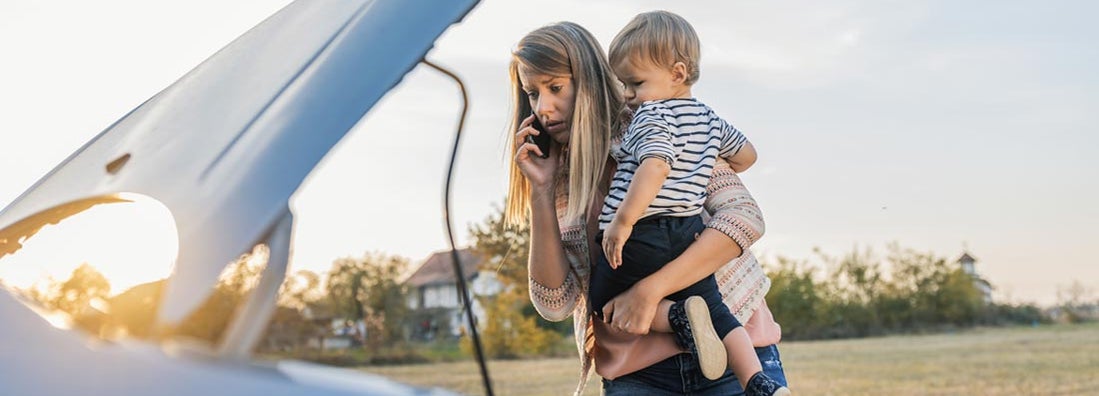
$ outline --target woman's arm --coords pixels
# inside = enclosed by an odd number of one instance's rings
[[[637,323],[650,324],[655,314],[657,303],[666,296],[699,281],[741,255],[743,251],[762,236],[764,229],[763,219],[758,207],[737,176],[725,161],[717,161],[709,186],[706,207],[713,215],[706,228],[685,252],[655,273],[641,280],[628,290],[611,300],[605,310],[610,309],[613,313],[611,326],[626,331],[622,326],[627,322],[635,325],[629,329],[636,334],[648,333],[648,327],[637,327]]]
[[[556,206],[557,176],[561,155],[552,144],[548,159],[529,155],[537,146],[527,141],[527,135],[538,132],[531,127],[534,117],[530,116],[521,122],[519,130],[511,141],[516,145],[514,153],[515,169],[521,173],[526,182],[520,190],[508,192],[519,196],[519,202],[529,202],[525,206],[529,205],[530,225],[530,250],[528,260],[529,293],[533,305],[542,317],[552,321],[560,321],[568,317],[579,298],[581,291],[566,255],[558,223]],[[523,195],[530,199],[522,199]]]
[[[557,216],[556,198],[556,187],[550,183],[546,185],[532,184],[531,209],[530,247],[528,262],[528,270],[531,301],[537,312],[546,320],[559,321],[567,319],[571,314],[582,293],[579,280],[571,269],[570,261],[566,254],[561,231]]]
[[[531,211],[530,248],[528,263],[529,275],[532,281],[548,288],[557,288],[564,284],[569,270],[569,263],[564,253],[564,248],[556,213],[555,190],[553,186],[532,186]]]

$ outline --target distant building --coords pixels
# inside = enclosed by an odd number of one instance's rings
[[[411,338],[421,340],[430,340],[440,336],[458,337],[465,326],[466,318],[457,288],[451,251],[447,250],[434,253],[419,266],[403,283],[409,288],[408,307],[413,311],[410,333]],[[503,290],[504,286],[493,271],[480,268],[483,260],[469,248],[458,251],[462,274],[473,296],[493,296]],[[476,298],[472,302],[474,316],[479,323],[485,320],[485,311]]]
[[[354,320],[342,318],[334,312],[330,306],[322,304],[310,304],[303,308],[302,317],[311,323],[316,330],[316,334],[308,339],[306,346],[313,349],[330,350],[341,350],[361,346],[365,340],[366,332],[366,324],[362,319]]]
[[[974,284],[978,290],[982,293],[983,300],[985,304],[990,304],[992,301],[992,286],[988,281],[984,279],[976,272],[975,267],[976,259],[967,252],[963,252],[963,254],[957,261],[964,272],[973,278]]]

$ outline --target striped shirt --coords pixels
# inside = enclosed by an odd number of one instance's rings
[[[604,231],[613,219],[626,195],[629,185],[642,161],[649,158],[658,158],[667,162],[671,169],[659,192],[643,213],[640,219],[655,216],[667,216],[684,217],[701,213],[706,195],[706,189],[717,157],[729,158],[735,155],[747,140],[742,133],[720,117],[709,107],[695,99],[682,99],[674,98],[646,102],[636,111],[630,124],[620,140],[614,140],[611,152],[617,162],[617,168],[599,218],[599,229]]]

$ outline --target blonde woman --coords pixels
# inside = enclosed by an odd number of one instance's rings
[[[662,298],[716,273],[718,286],[728,306],[747,331],[766,374],[786,385],[776,346],[781,333],[763,299],[770,284],[756,260],[744,250],[763,234],[763,221],[754,201],[726,162],[718,160],[709,184],[705,208],[711,216],[699,237],[684,253],[606,304],[615,307],[611,323],[593,320],[593,309],[587,300],[591,265],[600,245],[593,238],[598,229],[597,220],[615,168],[610,152],[612,134],[620,134],[630,116],[602,49],[589,32],[574,23],[563,22],[537,29],[522,38],[513,53],[510,69],[515,111],[512,117],[511,153],[513,158],[506,208],[508,222],[531,222],[531,251],[528,265],[532,303],[545,319],[560,321],[572,315],[581,363],[581,373],[577,394],[581,393],[593,368],[602,378],[605,395],[664,394],[735,395],[744,393],[737,379],[728,371],[715,381],[704,378],[695,360],[685,353],[670,333],[647,332]],[[552,138],[546,154],[527,138],[544,133]],[[545,128],[543,133],[531,127],[536,117]]]

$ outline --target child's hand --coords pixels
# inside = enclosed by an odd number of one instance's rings
[[[604,253],[612,269],[617,269],[622,263],[621,255],[623,247],[632,232],[632,225],[627,225],[619,223],[617,216],[615,220],[611,222],[604,232],[602,244]]]

